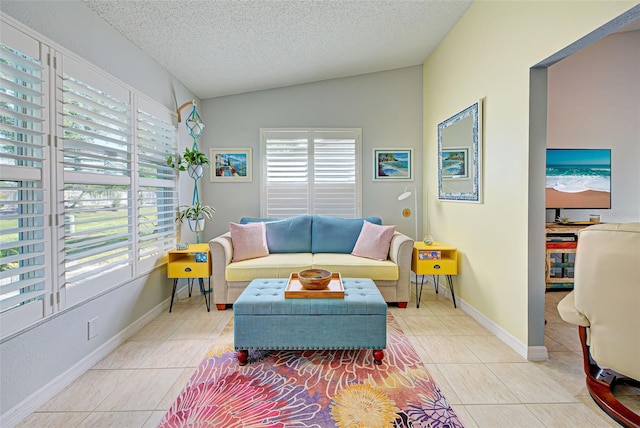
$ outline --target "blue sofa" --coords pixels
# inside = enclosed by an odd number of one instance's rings
[[[340,272],[343,278],[369,278],[373,280],[387,302],[397,302],[398,306],[405,308],[410,297],[411,260],[414,240],[396,230],[392,238],[387,259],[382,261],[351,255],[352,251],[358,238],[365,220],[378,225],[382,223],[380,217],[350,218],[342,218],[318,215],[301,215],[283,219],[242,218],[240,224],[263,221],[265,225],[269,256],[233,262],[233,244],[230,231],[213,239],[209,243],[212,257],[214,302],[219,310],[225,310],[228,304],[233,304],[251,281],[260,278],[288,278],[291,273],[312,268],[322,268],[334,272]]]

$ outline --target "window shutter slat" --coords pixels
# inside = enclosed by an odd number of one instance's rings
[[[31,291],[26,287],[27,291],[22,291],[4,299],[0,301],[0,312],[4,312],[4,311],[18,307],[18,306],[27,305],[32,302],[39,300],[43,300],[46,293],[44,290],[35,289]]]
[[[33,59],[33,56],[37,55],[35,50],[30,53],[12,49],[9,46],[5,45],[2,51],[2,57],[6,62],[14,65],[14,68],[32,70],[35,76],[42,76],[43,67],[39,61]],[[37,78],[38,77],[34,77],[36,80],[30,83],[37,83]],[[5,73],[11,75],[12,75],[13,71]],[[3,39],[5,38],[5,34],[3,34]],[[5,27],[10,31],[9,27]],[[15,48],[20,50],[20,47]]]
[[[9,50],[3,54],[3,58],[12,64],[9,64],[4,62],[0,62],[0,73],[7,75],[11,75],[13,78],[30,85],[39,85],[41,81],[40,77],[42,72],[42,68],[37,62],[32,62],[25,57],[21,57],[18,55],[12,54]],[[35,76],[32,72],[36,72]]]
[[[3,77],[2,80],[2,86],[8,90],[16,92],[21,93],[28,97],[41,97],[45,94],[39,91],[15,82],[14,80],[9,80]]]

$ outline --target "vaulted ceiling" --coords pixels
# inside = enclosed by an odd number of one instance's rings
[[[472,0],[175,0],[168,1],[148,0],[82,0],[87,6],[184,84],[197,96],[203,99],[388,70],[422,64],[471,5]]]

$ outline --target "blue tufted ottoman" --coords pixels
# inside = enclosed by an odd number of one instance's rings
[[[284,292],[288,279],[284,279],[256,279],[249,284],[233,305],[234,323],[234,344],[241,366],[246,364],[248,349],[287,350],[328,349],[374,349],[374,363],[381,364],[386,346],[386,321],[387,305],[372,279],[343,279],[345,298],[284,298]]]

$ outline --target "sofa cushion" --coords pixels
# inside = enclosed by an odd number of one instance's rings
[[[283,219],[276,218],[260,219],[262,218],[245,217],[241,218],[240,223],[245,224],[262,221],[265,223],[267,244],[270,254],[287,253],[307,253],[311,252],[311,241],[312,219],[312,215],[301,215]]]
[[[230,233],[233,246],[233,256],[232,261],[234,262],[261,257],[269,256],[269,251],[267,246],[265,225],[262,221],[258,223],[243,224],[230,223]]]
[[[231,263],[225,268],[225,278],[227,282],[250,281],[257,278],[288,278],[291,273],[312,268],[312,255],[309,253],[299,253],[295,254],[271,254],[266,257],[258,258]]]
[[[239,224],[244,224],[262,222],[266,223],[276,221],[282,220],[282,218],[266,218],[246,217],[242,217],[240,220]]]
[[[390,243],[396,228],[395,226],[382,226],[371,223],[365,220],[359,236],[351,255],[383,261],[388,258]]]
[[[397,265],[389,260],[381,261],[355,256],[349,254],[322,253],[318,254],[313,254],[313,268],[319,268],[326,269],[332,272],[339,272],[343,278],[369,278],[378,281],[397,281],[399,278],[399,269]]]
[[[342,218],[318,215],[314,215],[312,225],[312,253],[340,253],[349,254],[352,252],[365,220],[378,225],[382,224],[381,218],[377,217],[353,218]]]

